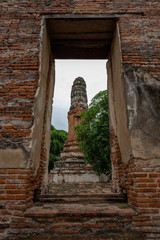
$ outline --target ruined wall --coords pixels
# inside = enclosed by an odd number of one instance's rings
[[[112,185],[113,191],[118,192],[124,191],[125,185],[124,187],[126,181],[124,171],[124,166],[128,161],[130,159],[131,151],[130,135],[129,134],[127,122],[127,114],[125,92],[125,88],[123,79],[122,74],[122,63],[121,48],[120,41],[119,28],[118,24],[117,24],[111,48],[110,55],[107,65],[108,65],[107,69],[108,75],[108,87],[109,101],[110,123],[110,137],[111,151],[112,173]]]
[[[34,108],[33,108],[35,120],[32,129],[31,150],[31,161],[30,165],[36,170],[33,171],[37,172],[39,165],[41,151],[41,147],[43,128],[44,116],[47,87],[47,81],[49,73],[49,64],[51,52],[50,47],[50,43],[49,38],[47,34],[47,31],[45,22],[44,21],[42,27],[41,31],[42,37],[41,41],[40,58],[40,63],[39,76],[37,90],[35,96]]]
[[[114,36],[111,48],[110,59],[111,62],[110,65],[111,70],[108,69],[108,71],[111,71],[111,77],[108,78],[109,95],[111,94],[113,95],[109,98],[109,102],[111,101],[110,105],[110,109],[111,127],[113,127],[115,132],[115,135],[118,137],[120,149],[121,154],[122,162],[126,163],[130,157],[131,153],[131,151],[130,138],[127,124],[126,103],[125,95],[124,82],[122,76],[122,64],[120,40],[119,29],[118,24],[114,35]]]
[[[142,215],[146,215],[142,223],[139,218],[135,219],[139,221],[134,223],[134,229],[141,230],[151,233],[147,236],[158,238],[159,235],[154,235],[159,233],[160,225],[158,221],[159,217],[160,202],[159,189],[160,175],[159,134],[159,112],[158,108],[159,102],[159,69],[158,67],[160,60],[157,54],[159,54],[158,35],[157,23],[159,21],[156,16],[143,16],[145,17],[128,19],[120,22],[122,45],[123,69],[123,77],[125,85],[126,98],[127,106],[128,126],[131,141],[132,157],[129,162],[127,167],[128,187],[128,199],[131,204],[137,207],[138,212]],[[130,28],[131,35],[127,35],[126,28]],[[131,46],[130,53],[127,45]]]
[[[39,170],[38,168],[40,178],[40,182],[39,186],[40,186],[41,193],[47,191],[48,183],[48,164],[49,160],[50,142],[50,133],[51,127],[52,109],[53,97],[55,81],[55,62],[53,57],[51,54],[50,59],[49,68],[47,81],[46,85],[46,97],[45,101],[44,120],[43,128],[42,141],[41,148],[40,165]]]
[[[146,235],[151,238],[158,238],[160,224],[156,221],[159,217],[160,200],[159,195],[160,170],[159,135],[159,96],[159,71],[155,72],[155,68],[160,62],[157,55],[159,50],[157,45],[153,47],[153,42],[157,43],[157,35],[151,37],[151,33],[158,31],[156,25],[152,29],[147,29],[147,20],[141,18],[132,22],[128,18],[125,22],[119,21],[122,51],[119,56],[122,57],[121,68],[117,64],[119,55],[116,51],[116,45],[111,52],[111,57],[108,63],[109,91],[110,112],[111,124],[111,155],[113,170],[113,181],[112,183],[114,191],[122,191],[127,190],[128,198],[129,203],[136,208],[139,214],[146,217],[135,217],[135,221],[133,225],[133,229],[151,233]],[[132,35],[127,35],[128,26]],[[144,25],[141,33],[140,29],[140,25]],[[128,46],[133,46],[129,53]],[[134,35],[137,30],[137,36]],[[117,74],[119,70],[119,78]],[[116,59],[114,56],[116,53]]]
[[[50,140],[50,134],[52,107],[52,102],[55,80],[55,67],[54,60],[53,56],[51,52],[50,41],[47,30],[46,22],[42,20],[41,27],[41,31],[40,54],[40,58],[39,56],[40,61],[39,78],[37,90],[35,97],[34,108],[34,112],[35,120],[32,129],[31,155],[30,165],[32,168],[33,173],[39,188],[43,191],[45,191],[46,186],[48,183],[48,162],[49,158]]]
[[[0,160],[0,210],[0,221],[2,240],[8,234],[15,234],[19,232],[16,227],[19,223],[25,227],[23,214],[26,209],[33,204],[33,200],[35,193],[35,189],[44,190],[48,182],[47,173],[47,163],[48,157],[46,151],[49,150],[49,145],[48,135],[50,137],[50,126],[45,119],[45,115],[47,115],[47,121],[51,116],[51,104],[53,92],[54,80],[54,60],[51,56],[49,39],[46,30],[45,21],[43,21],[43,26],[38,34],[39,40],[43,42],[43,46],[38,42],[36,49],[35,44],[35,36],[31,37],[26,37],[27,31],[26,26],[29,26],[30,20],[26,23],[24,31],[22,31],[22,38],[17,39],[19,33],[18,28],[23,26],[23,20],[14,19],[13,21],[6,20],[7,23],[17,22],[18,25],[8,39],[9,46],[3,49],[2,54],[2,63],[7,62],[7,68],[4,67],[4,73],[1,79],[1,95],[2,106],[1,109],[1,117]],[[12,34],[16,34],[15,39],[12,39]],[[48,95],[52,97],[47,101]],[[38,46],[40,44],[40,49]]]
[[[125,92],[123,98],[125,95],[127,114],[127,121],[130,138],[132,158],[128,159],[128,163],[125,168],[128,186],[127,191],[130,204],[137,207],[141,218],[135,218],[135,228],[146,232],[150,232],[150,237],[154,237],[154,234],[159,234],[159,209],[160,205],[159,198],[160,181],[159,150],[159,128],[157,127],[159,123],[159,83],[160,71],[159,66],[160,62],[159,55],[159,25],[160,21],[159,0],[145,1],[138,0],[132,1],[119,0],[121,1],[87,0],[79,1],[73,0],[59,1],[49,1],[37,0],[16,2],[16,0],[4,1],[1,4],[1,33],[0,37],[1,45],[1,52],[0,67],[1,71],[0,86],[0,168],[0,202],[1,208],[0,212],[1,230],[1,234],[18,231],[16,226],[24,221],[23,217],[23,213],[28,206],[32,204],[33,192],[35,188],[39,186],[39,180],[34,181],[38,174],[39,159],[34,152],[33,144],[36,142],[37,114],[36,100],[38,96],[42,96],[42,101],[46,99],[45,92],[45,87],[42,95],[40,95],[42,90],[38,90],[40,84],[39,80],[41,75],[39,71],[40,62],[39,53],[42,51],[40,43],[42,38],[41,27],[42,20],[45,15],[59,14],[73,14],[77,15],[88,14],[89,17],[94,16],[112,17],[117,19],[119,28],[119,32],[121,47],[121,52],[123,81]],[[49,58],[46,63],[46,70],[44,78],[47,82],[47,71],[49,64]],[[115,141],[120,145],[116,149],[122,148],[118,133]],[[38,141],[37,150],[39,149],[41,138]],[[42,128],[44,119],[40,119]],[[30,165],[32,159],[34,164]],[[119,159],[119,154],[117,151],[117,156]],[[45,108],[43,105],[42,113]],[[42,129],[40,129],[42,137]]]

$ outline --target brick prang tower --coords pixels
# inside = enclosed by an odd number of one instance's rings
[[[85,165],[84,162],[84,156],[82,152],[78,148],[78,144],[76,140],[76,135],[74,129],[81,121],[81,113],[87,110],[88,107],[87,102],[86,84],[83,78],[79,77],[74,80],[72,87],[71,94],[71,103],[70,110],[68,113],[68,127],[69,125],[68,137],[60,157],[58,157],[58,161],[54,164],[54,168],[52,172],[53,176],[53,182],[57,183],[66,182],[99,182],[100,178],[96,175],[93,172],[90,165]]]
[[[71,103],[70,110],[68,113],[68,125],[69,129],[68,134],[67,143],[74,141],[76,141],[76,136],[74,131],[74,127],[80,124],[81,119],[80,116],[82,112],[86,111],[88,107],[87,102],[86,84],[83,78],[79,77],[75,79],[72,86],[71,95]]]

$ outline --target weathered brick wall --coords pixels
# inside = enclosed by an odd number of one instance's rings
[[[121,154],[120,150],[117,136],[116,136],[113,128],[111,128],[110,131],[110,143],[111,153],[112,171],[112,191],[115,192],[121,193],[126,193],[126,178],[125,165],[122,161],[121,158]]]
[[[15,219],[19,219],[22,223],[23,219],[20,218],[23,217],[24,212],[28,207],[32,205],[33,193],[33,191],[36,186],[35,187],[35,182],[33,181],[32,172],[31,170],[19,169],[1,169],[0,172],[0,235],[0,239],[4,239],[5,233],[9,233],[8,228],[12,227],[12,225],[16,224],[17,220]]]
[[[127,172],[128,182],[127,180],[128,188],[127,186],[128,192],[128,203],[135,207],[138,213],[138,216],[134,217],[133,230],[137,231],[141,231],[147,234],[148,239],[159,239],[160,235],[160,178],[160,167],[154,166],[151,164],[152,160],[147,160],[145,161],[141,159],[137,159],[133,158],[135,159],[131,159],[128,165]]]
[[[11,216],[23,216],[23,212],[32,202],[34,190],[39,186],[40,176],[41,169],[31,169],[32,163],[31,152],[33,127],[35,126],[35,97],[37,92],[40,74],[39,71],[41,45],[40,44],[42,38],[41,27],[42,18],[46,15],[50,14],[92,14],[90,15],[104,14],[104,17],[113,17],[118,19],[123,64],[128,64],[134,68],[138,67],[150,74],[157,80],[160,76],[159,42],[160,24],[160,19],[159,0],[150,1],[144,0],[127,1],[125,0],[114,1],[96,0],[85,0],[81,1],[71,0],[62,1],[62,0],[51,1],[37,0],[19,2],[15,0],[9,1],[4,0],[1,4],[1,13],[0,22],[1,24],[0,47],[1,54],[0,65],[0,148],[4,154],[0,156],[1,164],[5,153],[4,149],[9,149],[10,160],[9,158],[10,167],[4,164],[0,174],[1,208],[1,219],[2,227],[8,227],[11,222]],[[128,164],[128,188],[127,190],[130,203],[138,208],[141,215],[135,226],[142,230],[155,233],[159,233],[159,210],[160,169],[152,164],[152,159],[145,161],[137,157],[130,160]],[[23,163],[21,166],[20,158],[16,159],[14,149],[20,149],[19,155],[23,157]],[[20,164],[19,169],[14,169],[14,163]],[[147,219],[144,226],[142,219]],[[14,218],[11,223],[14,224]],[[1,232],[6,231],[5,228]]]
[[[122,53],[123,63],[128,63],[135,67],[139,67],[140,66],[151,74],[156,78],[159,79],[160,75],[159,68],[160,61],[159,54],[160,49],[159,40],[160,31],[159,27],[160,23],[160,20],[154,9],[149,11],[149,14],[145,13],[145,5],[144,8],[144,16],[135,16],[121,17],[119,23],[120,29],[121,41]],[[157,10],[159,9],[157,5]]]

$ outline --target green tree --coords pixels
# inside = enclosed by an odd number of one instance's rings
[[[60,156],[60,152],[63,148],[63,145],[67,138],[68,133],[66,131],[62,130],[59,130],[55,129],[51,124],[51,135],[50,148],[49,165],[48,167],[49,171],[54,168],[54,163],[57,159],[58,156]]]
[[[85,156],[85,162],[90,164],[97,175],[103,174],[101,173],[107,174],[107,172],[111,170],[110,154],[109,131],[109,118],[108,101],[108,97],[107,90],[103,90],[105,91],[100,91],[91,101],[91,102],[87,111],[82,113],[81,116],[82,120],[81,124],[75,127],[75,131],[77,134],[77,139],[80,144],[79,147],[83,152]]]

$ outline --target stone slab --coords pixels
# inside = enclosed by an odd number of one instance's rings
[[[87,173],[85,170],[84,173],[77,174],[73,174],[69,171],[68,173],[63,172],[63,174],[53,174],[53,182],[56,183],[64,183],[62,182],[69,183],[77,183],[82,182],[80,183],[88,182],[92,182],[96,183],[103,182],[107,182],[109,180],[109,176],[105,176],[101,177],[98,176],[93,173]]]

